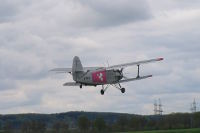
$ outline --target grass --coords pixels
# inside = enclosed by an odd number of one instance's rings
[[[123,132],[126,133],[200,133],[200,128],[195,128],[193,129],[182,129],[168,130],[161,130],[147,131],[139,131],[127,132]]]

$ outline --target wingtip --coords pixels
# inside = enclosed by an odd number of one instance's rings
[[[164,58],[158,58],[157,61],[165,60],[164,59]]]
[[[50,72],[54,71],[54,69],[50,69],[50,70],[47,71]]]
[[[55,71],[56,69],[55,67],[54,69],[50,69],[49,71]]]

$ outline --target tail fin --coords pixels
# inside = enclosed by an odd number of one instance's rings
[[[82,76],[83,72],[83,67],[79,58],[80,57],[75,56],[73,59],[72,70],[73,78],[76,82],[77,80],[77,78],[80,77],[81,74]]]
[[[80,60],[79,57],[75,56],[73,60],[72,72],[74,73],[75,72],[79,72],[83,71],[83,68]]]

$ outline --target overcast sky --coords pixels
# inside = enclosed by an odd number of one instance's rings
[[[92,111],[117,112],[143,114],[153,114],[153,104],[156,99],[160,98],[164,106],[164,113],[179,112],[190,112],[190,105],[194,98],[200,103],[200,14],[200,0],[169,0],[165,1],[157,0],[117,0],[113,1],[101,0],[43,0],[39,1],[33,0],[0,0],[0,107],[0,114],[15,113],[49,113],[73,111]],[[97,87],[83,87],[83,89],[76,87],[65,87],[61,85],[68,81],[72,81],[72,77],[67,74],[52,74],[47,71],[56,67],[72,67],[72,60],[75,55],[79,56],[82,62],[83,66],[106,66],[107,59],[110,65],[160,57],[164,57],[164,61],[158,63],[145,65],[141,66],[141,75],[153,74],[152,78],[139,81],[122,84],[126,89],[126,93],[123,94],[118,90],[112,87],[107,90],[104,96],[100,95],[101,86]],[[135,67],[124,69],[128,77],[135,76],[137,68]]]

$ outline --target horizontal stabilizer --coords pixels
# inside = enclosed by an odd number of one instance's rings
[[[68,83],[64,83],[63,86],[80,86],[80,83],[72,82],[66,82]]]
[[[132,78],[121,80],[118,82],[120,83],[132,81],[144,79],[151,77],[153,76],[151,75],[146,75],[148,76],[144,76],[133,78]]]
[[[71,73],[72,72],[72,68],[56,68],[49,70],[57,73]],[[83,67],[84,72],[85,71],[89,71],[88,70],[90,71],[93,70],[97,70],[106,69],[103,67]]]
[[[49,71],[53,71],[57,73],[71,73],[72,72],[72,68],[56,68],[52,69]]]

